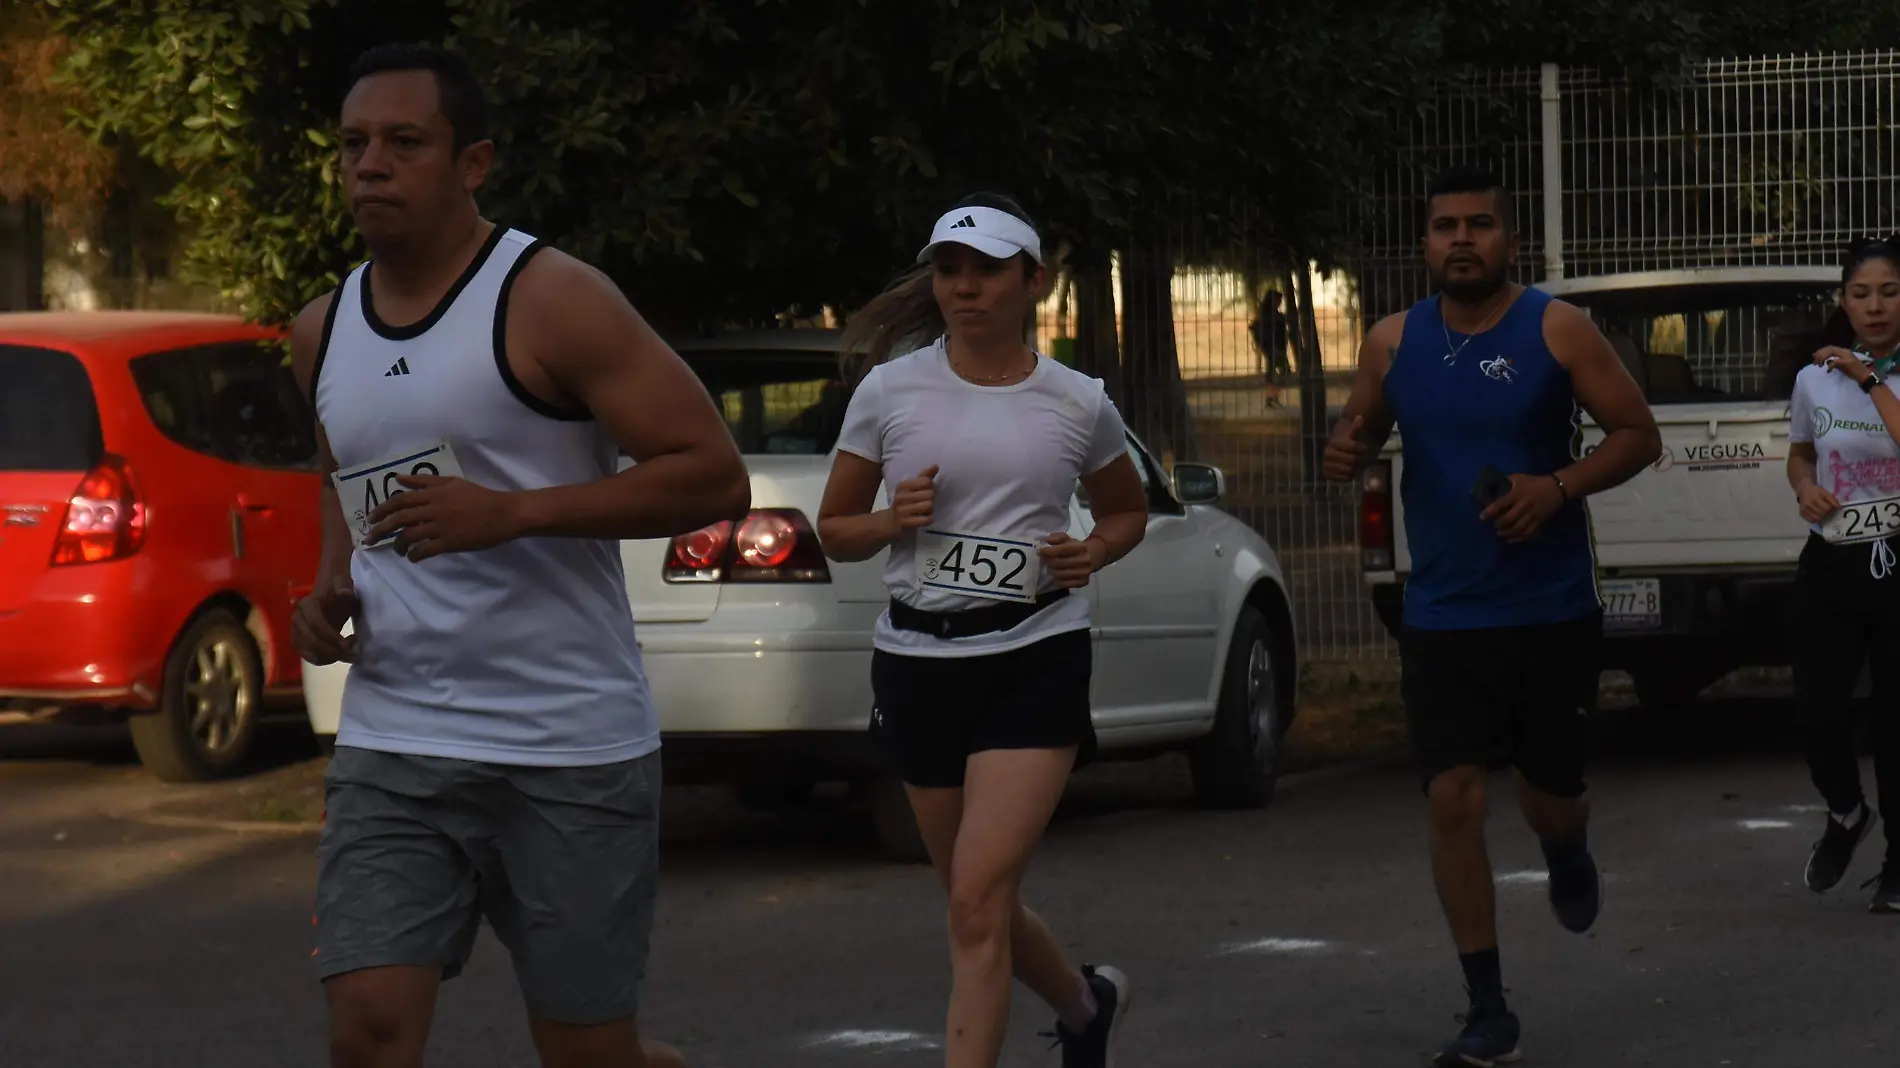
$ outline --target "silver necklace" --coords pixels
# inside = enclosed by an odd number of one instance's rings
[[[1482,334],[1492,325],[1492,321],[1509,302],[1500,302],[1474,332],[1468,333],[1463,342],[1453,347],[1450,331],[1442,310],[1442,294],[1440,300],[1440,310],[1441,326],[1448,351],[1443,360],[1446,365],[1452,365],[1465,347]]]

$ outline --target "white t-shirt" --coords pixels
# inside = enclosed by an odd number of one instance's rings
[[[1791,402],[1790,442],[1812,444],[1816,452],[1816,482],[1844,504],[1900,495],[1900,446],[1895,443],[1872,399],[1848,376],[1814,364],[1798,374]],[[1810,529],[1820,532],[1820,523]]]
[[[937,465],[932,529],[1000,541],[1041,544],[1052,534],[1069,531],[1071,502],[1079,478],[1097,473],[1126,451],[1124,422],[1099,381],[1042,356],[1028,379],[1010,386],[979,386],[960,377],[951,369],[942,340],[873,369],[862,381],[849,402],[837,448],[880,465],[888,489]],[[1008,630],[950,640],[893,627],[887,610],[879,619],[873,638],[876,649],[904,655],[940,657],[976,656],[1011,650],[1057,634],[1091,626],[1088,599],[1072,595]],[[918,570],[918,532],[910,531],[891,546],[883,577],[895,600],[928,612],[955,612],[1003,603],[925,584]],[[1031,551],[1043,593],[1060,587]]]

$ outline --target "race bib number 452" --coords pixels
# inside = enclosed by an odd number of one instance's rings
[[[1854,544],[1874,541],[1900,535],[1900,496],[1844,504],[1821,524],[1821,534],[1826,541],[1836,544]]]
[[[919,533],[916,548],[916,574],[923,587],[1000,601],[1031,602],[1036,599],[1041,577],[1041,562],[1034,543],[937,530],[926,530]]]
[[[371,525],[369,516],[382,502],[406,490],[397,480],[406,476],[463,477],[463,473],[449,445],[444,441],[431,446],[405,450],[346,470],[341,469],[331,475],[344,509],[355,549],[363,549]],[[380,545],[394,545],[394,538],[387,538]]]

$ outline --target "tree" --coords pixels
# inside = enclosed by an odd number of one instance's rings
[[[67,112],[83,100],[73,88],[57,82],[56,75],[67,49],[67,42],[55,33],[38,5],[20,0],[0,0],[0,201],[33,198],[44,201],[58,213],[86,203],[105,192],[113,169],[113,154],[65,122]]]

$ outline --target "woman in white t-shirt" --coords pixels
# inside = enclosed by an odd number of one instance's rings
[[[1804,881],[1814,892],[1827,892],[1844,877],[1858,845],[1872,833],[1875,818],[1864,797],[1855,745],[1856,710],[1850,699],[1865,665],[1873,670],[1875,770],[1887,843],[1884,869],[1864,886],[1875,886],[1871,912],[1900,912],[1900,715],[1894,683],[1900,682],[1900,586],[1892,537],[1900,533],[1900,400],[1887,381],[1900,357],[1900,239],[1860,240],[1849,246],[1844,265],[1840,312],[1824,330],[1835,333],[1796,378],[1792,399],[1788,476],[1811,534],[1800,558],[1793,601],[1795,686],[1807,727],[1810,774],[1830,811],[1807,865]]]
[[[888,548],[884,577],[892,599],[875,627],[873,729],[898,766],[934,867],[948,890],[953,987],[947,1022],[946,1063],[953,1068],[993,1067],[1006,1029],[1012,972],[1056,1010],[1064,1068],[1101,1068],[1129,1002],[1126,977],[1113,968],[1074,967],[1044,922],[1018,902],[1023,872],[1074,767],[1092,755],[1090,597],[1070,594],[1136,546],[1146,531],[1147,499],[1127,450],[1123,421],[1100,382],[1038,354],[1023,340],[1045,275],[1040,238],[1022,209],[1006,198],[981,194],[959,203],[938,221],[917,267],[851,319],[844,346],[874,363],[851,397],[819,516],[818,533],[828,556],[839,561],[865,560]],[[1081,539],[1071,533],[1071,504],[1079,478],[1088,495],[1094,530]],[[891,486],[891,506],[874,511],[879,486]]]

